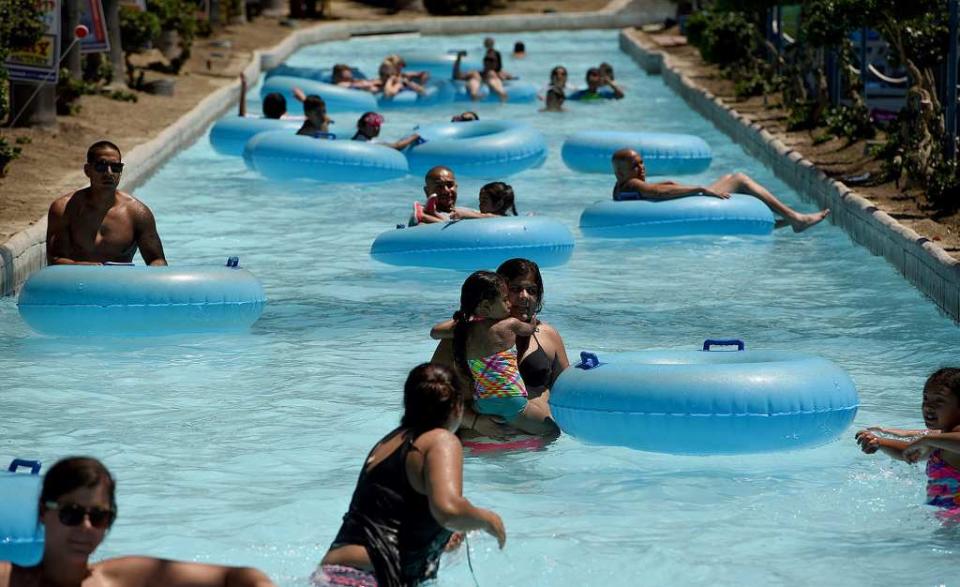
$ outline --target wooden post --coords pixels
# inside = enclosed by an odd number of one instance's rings
[[[946,140],[945,151],[948,158],[952,160],[957,156],[957,104],[958,94],[957,90],[958,70],[958,0],[948,0],[949,10],[949,19],[948,23],[949,41],[946,77],[945,112],[945,120]]]

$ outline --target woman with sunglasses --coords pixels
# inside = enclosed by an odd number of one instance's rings
[[[36,586],[53,585],[60,587],[141,587],[155,585],[171,586],[186,585],[194,586],[269,587],[274,585],[266,575],[256,569],[183,562],[139,556],[113,558],[90,564],[89,558],[104,539],[117,515],[114,479],[104,465],[95,459],[83,457],[70,457],[57,462],[45,475],[40,498],[40,522],[44,525],[45,535],[43,560],[35,567],[21,567],[0,561],[0,587]]]
[[[557,330],[536,317],[542,308],[544,292],[542,277],[537,263],[526,259],[516,258],[501,263],[496,272],[506,279],[512,317],[538,325],[532,337],[518,337],[516,343],[519,370],[528,394],[528,401],[548,403],[549,391],[558,377],[569,365],[563,340]],[[467,406],[459,432],[463,437],[476,436],[502,437],[521,434],[508,426],[502,425],[493,418],[475,413]],[[451,340],[441,340],[432,357],[432,362],[450,366],[454,365],[453,345]]]
[[[311,578],[313,584],[320,587],[352,586],[393,587],[418,585],[436,576],[440,557],[446,548],[458,544],[453,532],[485,531],[497,539],[501,549],[505,545],[506,535],[502,520],[492,511],[475,507],[462,494],[463,457],[461,444],[454,434],[463,418],[463,398],[455,373],[444,366],[425,363],[414,368],[408,375],[403,391],[404,411],[399,426],[374,445],[364,462],[347,512],[330,548]]]

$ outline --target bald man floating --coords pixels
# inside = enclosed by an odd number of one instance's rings
[[[780,228],[789,225],[796,232],[801,232],[819,223],[829,215],[830,210],[826,209],[810,214],[801,214],[786,205],[753,179],[742,173],[726,174],[707,187],[680,184],[670,181],[652,183],[646,180],[646,174],[642,156],[634,149],[624,148],[614,153],[612,161],[617,182],[613,190],[613,200],[639,199],[659,201],[699,195],[728,199],[732,193],[739,193],[753,196],[761,201],[773,212],[783,218],[777,220],[775,227]]]

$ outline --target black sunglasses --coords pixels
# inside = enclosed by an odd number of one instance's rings
[[[106,529],[110,527],[115,520],[117,513],[113,510],[96,507],[86,508],[77,504],[60,504],[51,500],[45,504],[46,508],[58,512],[58,519],[63,525],[71,527],[81,525],[85,517],[89,519],[91,526],[98,529]]]
[[[120,162],[109,162],[101,160],[94,163],[93,166],[96,171],[100,173],[106,172],[108,168],[114,173],[121,173],[124,167],[124,163]]]

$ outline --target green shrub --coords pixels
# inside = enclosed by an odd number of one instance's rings
[[[845,138],[850,143],[863,139],[873,139],[876,135],[876,129],[868,109],[865,105],[861,104],[857,106],[851,105],[842,105],[828,108],[824,116],[824,121],[829,130],[836,136]]]
[[[708,62],[723,65],[741,64],[752,60],[758,48],[757,33],[753,24],[745,13],[737,12],[718,12],[704,11],[693,15],[687,21],[688,41],[699,50],[704,60]]]
[[[424,0],[423,3],[426,10],[432,15],[476,15],[488,13],[494,4],[494,0]]]

